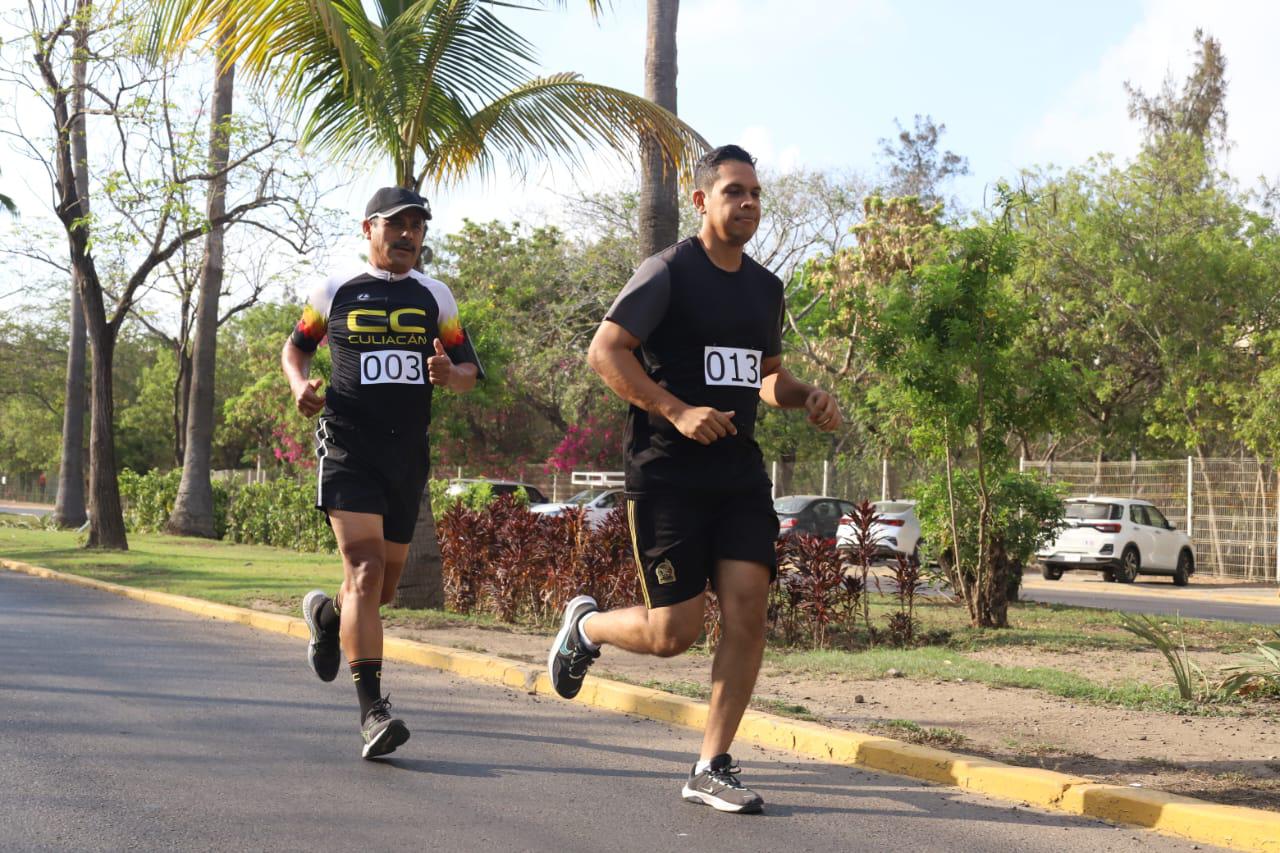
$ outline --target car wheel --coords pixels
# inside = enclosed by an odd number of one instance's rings
[[[920,555],[918,545],[917,545],[908,558],[910,565],[914,567],[918,567],[921,565],[920,560]]]
[[[1113,572],[1115,580],[1121,583],[1133,583],[1140,569],[1140,556],[1136,547],[1130,546],[1123,551],[1120,567]]]
[[[1044,564],[1042,567],[1042,577],[1047,580],[1053,581],[1057,581],[1061,579],[1063,575],[1063,569],[1054,567]]]
[[[1180,553],[1173,577],[1173,583],[1177,586],[1186,586],[1189,582],[1190,574],[1194,571],[1193,566],[1193,559],[1191,554],[1185,550]]]

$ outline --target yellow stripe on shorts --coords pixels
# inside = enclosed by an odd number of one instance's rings
[[[635,501],[627,498],[627,513],[630,536],[640,585],[647,609],[652,609],[643,568],[642,558],[637,539],[635,517]]]

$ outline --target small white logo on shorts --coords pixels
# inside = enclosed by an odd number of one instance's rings
[[[655,566],[655,574],[658,583],[662,585],[670,584],[676,582],[676,574],[673,566],[669,559],[664,559]]]

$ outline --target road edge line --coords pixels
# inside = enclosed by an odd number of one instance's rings
[[[1216,804],[1151,789],[1111,785],[1052,771],[1017,766],[908,743],[886,737],[836,729],[748,709],[737,734],[746,741],[836,763],[857,766],[1110,822],[1150,829],[1164,834],[1252,853],[1280,853],[1280,814],[1246,807]],[[558,699],[543,667],[397,637],[385,637],[384,658],[428,667],[463,677]],[[37,577],[101,590],[135,600],[303,639],[311,635],[302,619],[99,580],[0,557],[2,568]],[[610,710],[698,729],[704,725],[708,708],[704,702],[637,685],[589,676],[575,701]]]

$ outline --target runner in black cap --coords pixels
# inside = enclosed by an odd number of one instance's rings
[[[701,752],[681,793],[686,800],[731,812],[760,812],[764,800],[740,782],[729,749],[754,687],[764,648],[768,589],[776,573],[775,543],[778,527],[762,455],[753,437],[758,400],[779,408],[805,409],[814,426],[828,432],[842,424],[839,409],[830,393],[797,380],[781,366],[782,282],[742,251],[759,226],[761,189],[750,154],[736,146],[724,146],[707,153],[696,167],[693,203],[703,218],[699,233],[644,261],[614,302],[590,345],[589,362],[611,389],[631,404],[625,440],[626,503],[645,605],[600,613],[593,598],[583,595],[570,601],[547,663],[558,694],[572,699],[603,644],[639,653],[670,657],[684,652],[703,632],[706,584],[712,584],[719,602],[723,632],[713,663],[710,705]]]
[[[315,589],[304,598],[302,610],[312,635],[307,660],[321,680],[333,681],[340,666],[339,644],[347,657],[359,697],[364,758],[391,753],[410,736],[404,722],[393,717],[380,685],[383,641],[379,607],[392,601],[407,554],[429,468],[428,427],[435,387],[467,392],[484,373],[459,320],[457,306],[448,286],[416,270],[431,210],[426,200],[410,190],[394,187],[377,190],[367,205],[362,229],[369,242],[369,264],[330,276],[311,290],[301,319],[282,349],[282,365],[300,413],[320,416],[316,433],[318,465],[316,507],[325,511],[335,533],[344,566],[344,581],[334,600]],[[326,335],[333,355],[328,393],[320,397],[321,378],[308,378],[313,354]]]

